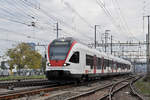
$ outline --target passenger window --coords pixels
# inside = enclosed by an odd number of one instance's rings
[[[74,52],[74,53],[71,57],[69,61],[70,62],[75,63],[79,63],[79,52]]]
[[[88,65],[92,68],[90,69],[93,69],[94,63],[94,61],[93,56],[89,55],[86,55],[86,65]]]
[[[97,65],[97,69],[101,69],[101,67],[102,63],[101,65],[102,61],[101,58],[97,58],[97,62],[98,60]]]

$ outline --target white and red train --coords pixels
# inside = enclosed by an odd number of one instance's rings
[[[98,77],[114,75],[123,74],[127,74],[131,73],[132,69],[132,66],[130,62],[117,57],[112,56],[102,52],[99,52],[98,50],[90,48],[87,46],[79,42],[71,37],[66,37],[68,38],[62,38],[56,39],[51,42],[48,47],[48,55],[47,57],[48,59],[46,67],[46,77],[50,80],[54,80],[67,79],[71,80],[72,79],[85,79]]]

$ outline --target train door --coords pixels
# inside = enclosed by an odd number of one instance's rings
[[[101,67],[102,65],[101,70],[102,72],[100,73],[104,73],[104,58],[103,56],[101,61],[102,61],[101,65],[102,63]]]
[[[97,63],[97,58],[95,54],[93,57],[93,63],[94,73],[96,73]]]
[[[112,72],[113,74],[114,70],[114,61],[112,59],[112,66],[111,64]]]

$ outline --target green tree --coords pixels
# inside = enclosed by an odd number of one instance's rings
[[[19,44],[14,48],[8,50],[6,54],[8,54],[6,55],[10,57],[8,58],[10,58],[8,62],[11,70],[15,67],[13,66],[17,66],[17,70],[18,68],[19,70],[23,68],[36,69],[41,68],[41,62],[42,64],[41,60],[42,62],[42,56],[36,51],[31,48],[28,44],[24,43],[21,43]]]

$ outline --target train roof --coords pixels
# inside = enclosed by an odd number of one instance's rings
[[[61,37],[63,38],[59,38],[52,41],[70,41],[71,42],[76,41],[78,43],[82,44],[86,46],[88,46],[88,45],[80,41],[79,39],[71,37]]]
[[[71,37],[66,37],[64,38],[60,38],[53,40],[56,41],[69,41],[74,42],[72,41],[77,41],[77,43],[79,43],[83,45],[83,49],[84,48],[89,51],[94,53],[95,54],[99,54],[100,56],[105,58],[106,59],[107,59],[119,62],[119,63],[132,64],[130,62],[121,58],[113,56],[113,55],[108,54],[104,52],[101,52],[95,49],[91,48],[89,48],[86,44],[75,38]]]

